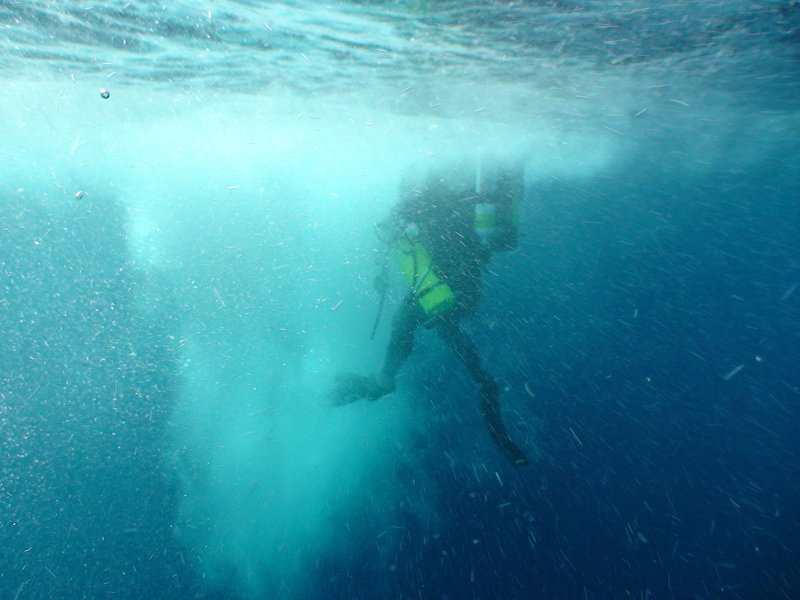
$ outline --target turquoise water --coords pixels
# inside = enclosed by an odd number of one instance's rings
[[[799,49],[800,6],[795,2],[254,2],[0,2],[0,598],[792,598],[800,587],[798,471],[798,265]],[[466,325],[501,385],[505,420],[534,463],[521,470],[509,466],[485,433],[471,379],[431,332],[422,331],[394,395],[380,402],[333,407],[327,394],[335,373],[378,369],[404,281],[397,273],[374,341],[369,338],[376,315],[374,225],[392,208],[401,178],[455,160],[483,155],[520,159],[526,174],[519,249],[492,258],[478,315]]]

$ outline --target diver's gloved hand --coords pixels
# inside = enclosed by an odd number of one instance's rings
[[[401,232],[401,224],[397,216],[393,214],[383,221],[375,224],[375,233],[377,238],[385,245],[390,246],[397,238]]]

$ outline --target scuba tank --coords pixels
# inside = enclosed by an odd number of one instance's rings
[[[474,210],[474,228],[482,245],[486,246],[490,246],[496,236],[497,228],[497,205],[493,203],[483,202],[475,203]]]
[[[516,249],[517,245],[519,218],[518,208],[522,193],[522,175],[521,170],[498,170],[493,177],[487,194],[483,184],[483,172],[482,163],[479,159],[475,181],[475,191],[481,201],[477,202],[474,207],[474,229],[482,244],[492,251],[504,251]]]
[[[519,216],[519,204],[522,197],[523,189],[521,181],[521,173],[516,178],[510,177],[502,179],[499,183],[497,193],[500,200],[497,204],[496,219],[496,230],[491,249],[497,251],[516,250],[518,241]]]
[[[411,286],[411,290],[418,300],[420,305],[426,316],[432,317],[442,314],[452,307],[455,302],[456,297],[450,286],[441,280],[435,271],[429,252],[412,232],[408,231],[396,241],[397,258],[401,271]]]

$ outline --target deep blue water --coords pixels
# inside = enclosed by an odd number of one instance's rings
[[[661,599],[796,598],[800,589],[800,205],[799,5],[795,2],[530,2],[196,3],[52,2],[0,3],[0,598]],[[511,433],[534,458],[532,466],[513,469],[484,433],[472,381],[434,336],[424,331],[391,399],[333,408],[326,395],[336,371],[377,369],[402,281],[398,275],[375,341],[368,339],[379,301],[372,289],[375,222],[388,212],[403,174],[476,153],[511,155],[525,162],[520,248],[492,258],[479,313],[469,325],[489,368],[502,383],[504,414]]]

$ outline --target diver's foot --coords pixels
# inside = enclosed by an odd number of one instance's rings
[[[394,391],[394,386],[385,383],[381,383],[376,376],[367,376],[351,373],[337,374],[332,396],[334,404],[341,405],[348,404],[356,401],[365,400],[373,401],[389,394]]]
[[[495,442],[501,451],[512,464],[517,467],[529,465],[530,461],[524,453],[507,434],[504,438],[496,439]]]

